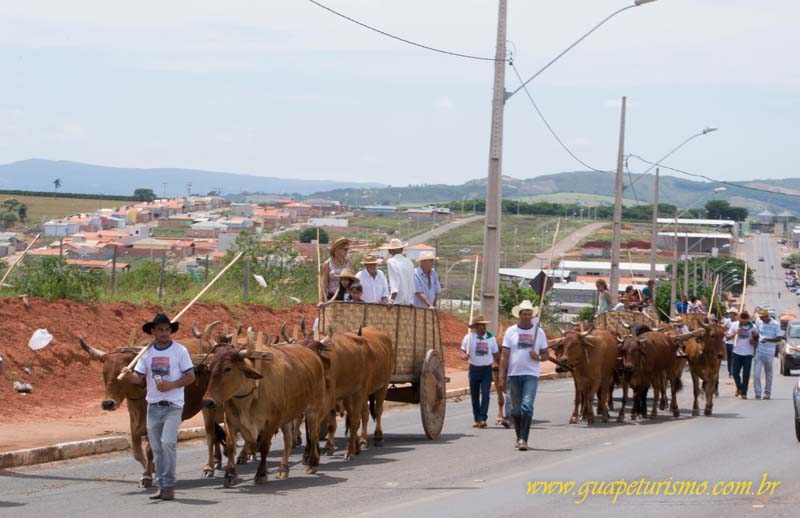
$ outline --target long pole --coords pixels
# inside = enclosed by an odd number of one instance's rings
[[[651,238],[650,261],[650,279],[655,281],[656,275],[656,270],[657,252],[656,245],[657,241],[658,223],[659,189],[659,168],[656,168],[653,209],[652,216]],[[655,306],[656,297],[655,284],[654,284],[651,295],[653,299],[653,305]]]
[[[711,300],[709,301],[709,305],[707,315],[706,319],[707,318],[709,318],[712,312],[712,310],[715,298],[715,294],[720,275],[716,275],[718,276],[715,276],[715,280],[713,288],[711,294]]]
[[[687,295],[691,294],[690,293],[689,286],[689,272],[688,239],[688,229],[685,233],[684,261],[683,262],[684,278],[683,283],[684,289]]]
[[[745,266],[743,278],[743,289],[741,298],[740,303],[739,313],[741,313],[744,308],[745,298],[747,290],[748,263],[745,261]]]
[[[241,258],[244,252],[240,251],[234,257],[203,289],[173,318],[171,320],[172,324],[176,322],[207,292],[209,288]],[[128,369],[133,369],[139,360],[153,343],[150,343],[142,349],[130,363],[129,362]],[[116,378],[121,381],[124,377],[122,373]]]
[[[470,299],[470,311],[468,333],[471,328],[473,321],[474,302],[477,280],[478,265],[479,261],[479,256],[476,256],[475,261],[471,294]],[[471,339],[467,341],[467,349],[466,353],[469,357],[470,353]]]
[[[615,299],[619,297],[619,276],[621,239],[623,178],[624,149],[625,133],[626,103],[626,97],[622,97],[618,158],[616,175],[615,198],[613,221],[613,228],[610,281],[610,288]]]
[[[495,66],[494,77],[489,162],[485,216],[484,242],[481,290],[481,308],[489,323],[488,327],[496,333],[499,327],[498,317],[499,287],[499,265],[502,182],[502,148],[505,88],[507,0],[499,0]]]
[[[670,318],[674,318],[676,312],[675,301],[680,300],[677,291],[677,277],[678,273],[677,268],[678,255],[677,232],[677,228],[676,226],[672,241],[673,249],[673,253],[671,269],[671,283]],[[674,223],[677,225],[677,216]]]
[[[0,280],[0,287],[1,289],[6,280],[17,265],[21,263],[24,257],[33,246],[36,241],[37,241],[41,234],[39,232],[34,238],[28,246],[23,252],[20,256],[8,269]]]
[[[324,302],[322,280],[321,252],[320,249],[320,231],[317,227],[316,251],[317,257],[317,278],[318,298],[318,302]]]

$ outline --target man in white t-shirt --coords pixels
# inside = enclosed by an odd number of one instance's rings
[[[178,322],[172,323],[166,314],[158,313],[152,322],[145,323],[142,328],[144,332],[154,336],[154,342],[140,358],[132,371],[126,367],[122,370],[126,381],[139,385],[146,382],[147,390],[146,400],[148,404],[147,417],[148,439],[153,452],[156,469],[156,480],[159,490],[151,499],[174,500],[174,494],[178,428],[181,422],[184,400],[184,387],[193,383],[195,378],[191,357],[184,346],[170,339],[170,335],[178,330]]]
[[[761,399],[762,394],[761,375],[762,369],[765,374],[765,384],[763,393],[764,399],[770,399],[773,379],[773,364],[776,348],[776,343],[781,340],[781,332],[780,325],[776,320],[771,318],[767,310],[761,309],[758,313],[759,321],[757,324],[759,339],[755,353],[754,364],[754,390],[756,399]]]
[[[413,305],[415,294],[415,286],[414,279],[415,273],[412,261],[403,255],[404,245],[399,239],[392,239],[385,248],[391,257],[387,260],[387,268],[389,279],[390,296],[388,304],[409,305]]]
[[[492,364],[499,361],[500,354],[496,340],[493,334],[487,331],[486,327],[489,321],[482,315],[478,315],[470,325],[470,331],[464,338],[461,345],[462,359],[470,361],[468,374],[474,421],[472,427],[486,428],[487,424],[492,378]]]
[[[389,298],[389,291],[386,277],[382,271],[378,270],[377,266],[381,259],[372,254],[368,254],[363,257],[362,262],[364,269],[358,272],[356,276],[361,284],[363,290],[362,301],[368,303],[387,303]]]
[[[738,311],[735,307],[731,307],[728,311],[728,317],[721,322],[721,324],[726,330],[725,340],[727,356],[727,361],[728,377],[732,379],[733,373],[733,365],[732,360],[734,336],[733,325],[739,319]]]
[[[733,376],[736,387],[735,397],[740,397],[747,400],[747,393],[754,352],[754,344],[757,343],[758,333],[756,326],[750,320],[750,314],[746,311],[742,311],[739,317],[738,321],[731,323],[730,331],[725,337],[733,340],[732,358],[733,366]]]
[[[499,379],[503,389],[507,379],[510,389],[512,416],[517,434],[517,438],[515,447],[521,451],[526,451],[540,371],[540,361],[547,361],[548,357],[546,336],[539,325],[534,325],[534,307],[530,301],[525,300],[512,309],[512,313],[518,320],[517,324],[508,328],[504,334],[501,357]]]

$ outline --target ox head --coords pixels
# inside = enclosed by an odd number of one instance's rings
[[[101,409],[109,411],[117,410],[125,399],[140,400],[144,398],[146,394],[145,386],[134,385],[126,381],[121,381],[116,378],[121,372],[134,358],[139,349],[123,348],[110,352],[103,352],[89,345],[81,338],[80,343],[81,348],[88,353],[91,359],[101,363],[103,370],[102,374],[105,388],[105,395],[101,403]]]
[[[210,371],[209,382],[203,400],[203,407],[208,408],[219,408],[227,401],[235,397],[244,397],[252,393],[255,389],[255,381],[264,378],[255,368],[250,360],[272,360],[272,353],[264,351],[250,351],[246,349],[239,349],[233,346],[218,345],[213,355],[210,359],[208,367]]]
[[[720,360],[724,359],[727,353],[724,341],[725,333],[725,329],[719,324],[700,322],[700,328],[688,333],[683,334],[673,337],[673,341],[677,344],[681,344],[684,341],[691,339],[697,339],[698,349],[701,355],[709,354]]]
[[[558,339],[553,350],[556,352],[558,362],[568,368],[573,369],[581,366],[588,362],[588,357],[590,349],[594,347],[596,338],[592,334],[593,327],[585,331],[567,331],[562,338]]]
[[[637,335],[629,334],[623,338],[618,338],[620,354],[622,358],[623,368],[626,373],[632,373],[646,354],[646,349],[648,341],[647,337],[640,337]]]

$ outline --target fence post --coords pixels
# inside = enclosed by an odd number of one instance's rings
[[[245,299],[249,296],[250,280],[250,257],[244,257],[244,282],[243,295]]]
[[[158,292],[158,299],[161,300],[163,296],[164,273],[166,260],[166,249],[164,249],[162,253],[161,265],[160,272]]]
[[[114,245],[113,250],[112,262],[111,281],[111,290],[112,298],[115,294],[116,276],[117,252],[117,245]]]
[[[205,259],[205,274],[204,285],[208,285],[209,269],[209,256],[210,255],[206,254]]]

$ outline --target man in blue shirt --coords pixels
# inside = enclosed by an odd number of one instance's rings
[[[763,394],[763,399],[770,399],[773,377],[773,362],[776,346],[775,344],[781,340],[781,332],[779,323],[770,317],[767,310],[761,309],[758,313],[760,321],[758,325],[758,344],[755,352],[754,371],[754,384],[755,398],[760,400],[762,395],[761,374],[762,369],[764,370],[766,379]]]
[[[675,305],[678,314],[686,314],[688,309],[688,303],[686,295],[683,295],[680,300],[676,301]]]
[[[419,308],[435,309],[441,292],[441,288],[438,277],[433,265],[436,258],[434,253],[429,251],[425,251],[420,254],[418,261],[419,265],[415,270],[414,280],[415,290],[414,305]]]

